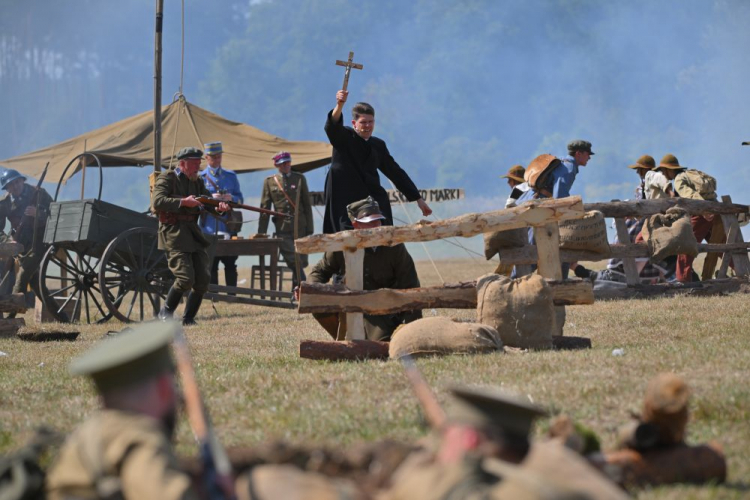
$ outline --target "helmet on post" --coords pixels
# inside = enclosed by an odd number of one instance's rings
[[[12,169],[6,169],[0,176],[0,186],[4,191],[10,183],[15,180],[19,178],[26,180],[26,177],[21,174],[16,170]]]

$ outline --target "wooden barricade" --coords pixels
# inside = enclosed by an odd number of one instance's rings
[[[620,244],[611,245],[611,251],[607,254],[597,254],[590,252],[560,250],[562,262],[597,261],[613,258],[622,259],[627,285],[632,286],[641,284],[635,258],[649,258],[649,252],[646,244],[631,244],[624,218],[633,217],[642,218],[665,212],[670,207],[681,207],[690,215],[714,215],[714,224],[710,241],[698,245],[699,252],[707,252],[702,275],[703,280],[709,280],[713,277],[719,255],[722,255],[722,263],[717,275],[718,279],[726,278],[729,262],[733,262],[735,275],[744,278],[750,276],[750,261],[747,256],[750,243],[744,241],[737,218],[738,214],[750,212],[750,207],[746,205],[734,204],[729,196],[723,196],[721,202],[674,198],[654,200],[619,201],[583,204],[586,211],[596,210],[602,212],[605,218],[614,218],[617,236]],[[499,251],[500,260],[509,265],[524,265],[540,261],[539,256],[540,239],[537,234],[537,246],[503,249]],[[628,295],[621,293],[617,296]]]
[[[384,226],[376,228],[346,231],[333,234],[318,234],[295,240],[296,252],[306,254],[331,251],[343,251],[346,269],[346,287],[321,289],[319,293],[306,295],[305,291],[313,290],[305,283],[300,294],[300,312],[309,310],[308,298],[324,296],[322,307],[329,311],[346,311],[346,340],[361,340],[365,338],[363,312],[370,312],[369,306],[356,298],[358,293],[363,293],[363,274],[364,248],[395,245],[407,242],[423,242],[458,236],[469,237],[484,233],[528,227],[534,227],[537,244],[537,264],[541,275],[549,280],[560,281],[562,277],[559,243],[559,222],[582,218],[585,214],[581,196],[558,199],[550,199],[531,202],[518,207],[483,213],[472,213],[445,220],[424,222],[402,226]],[[411,290],[379,290],[378,303],[383,311],[393,311],[406,304],[412,309],[430,307],[429,297],[423,293],[426,289]],[[470,288],[448,285],[443,287],[433,287],[429,289],[433,296],[440,296],[443,304],[450,304],[450,295],[458,293],[466,301]],[[476,305],[476,292],[474,288],[474,303]],[[590,289],[590,283],[581,285]],[[435,304],[441,303],[437,298]],[[319,299],[317,307],[321,307]]]

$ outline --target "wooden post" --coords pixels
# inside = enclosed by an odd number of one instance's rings
[[[545,278],[555,280],[563,280],[559,247],[560,243],[559,230],[559,226],[557,222],[552,222],[540,227],[534,227],[534,234],[538,255],[538,268],[539,274]]]
[[[631,258],[623,258],[622,260],[626,278],[626,283],[629,285],[635,285],[640,283],[639,274],[635,260]],[[631,242],[629,234],[624,219],[620,218],[615,218],[615,225],[619,243],[624,244],[630,244]]]
[[[750,260],[746,251],[734,253],[725,253],[722,260],[721,272],[719,277],[725,277],[727,267],[729,263],[729,259],[732,259],[734,266],[736,276],[747,276],[750,272]],[[727,244],[744,241],[737,219],[735,215],[721,215],[723,224],[727,231]],[[730,195],[722,196],[722,201],[727,204],[732,204]]]
[[[154,140],[154,172],[160,172],[161,168],[161,108],[162,86],[162,38],[163,16],[163,0],[156,0],[155,29],[154,66],[154,114],[153,118]]]
[[[364,249],[357,249],[353,251],[344,251],[345,266],[346,274],[345,280],[348,288],[354,290],[363,290],[363,279]],[[364,322],[362,313],[346,313],[346,340],[365,340]]]
[[[718,259],[721,254],[714,252],[708,252],[705,257],[701,274],[701,281],[705,281],[713,278],[714,273]],[[721,244],[725,242],[726,238],[726,233],[723,224],[723,219],[720,217],[715,217],[714,219],[710,238],[708,242],[711,244]]]

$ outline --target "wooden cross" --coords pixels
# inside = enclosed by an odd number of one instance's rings
[[[346,68],[342,88],[342,90],[347,90],[350,73],[352,68],[360,70],[364,69],[363,68],[363,64],[353,63],[353,57],[354,53],[350,50],[348,60],[346,61],[337,60],[335,65],[343,66]]]

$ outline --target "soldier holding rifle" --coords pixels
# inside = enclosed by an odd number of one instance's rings
[[[198,174],[203,153],[199,148],[185,147],[178,152],[179,165],[177,169],[160,174],[154,186],[152,197],[152,208],[158,214],[159,220],[158,247],[167,252],[168,265],[176,279],[169,291],[164,305],[159,313],[161,320],[171,318],[183,295],[188,293],[183,319],[183,325],[193,325],[204,295],[207,291],[210,281],[210,262],[207,250],[210,244],[198,225],[199,215],[203,209],[221,213],[230,211],[230,207],[226,202],[213,199]],[[216,206],[205,205],[201,197],[216,201]]]
[[[0,233],[5,230],[6,219],[11,224],[10,238],[23,245],[24,250],[18,257],[20,268],[13,287],[13,293],[25,293],[29,284],[39,297],[37,273],[40,261],[44,254],[43,239],[44,230],[52,198],[41,186],[44,173],[36,187],[28,185],[25,177],[16,170],[8,169],[0,177],[0,187],[8,193],[0,199]]]

